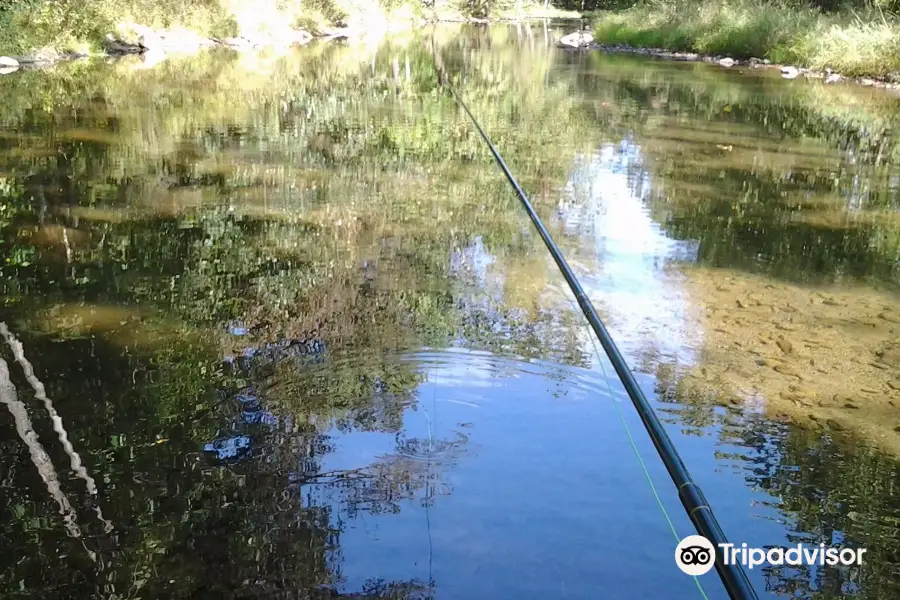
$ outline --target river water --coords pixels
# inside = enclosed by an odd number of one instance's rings
[[[480,139],[436,79],[430,50],[434,44],[458,87],[517,175],[594,302],[732,542],[753,547],[823,544],[868,549],[862,567],[759,566],[749,573],[760,598],[896,598],[900,590],[898,471],[900,379],[900,210],[895,100],[870,90],[780,79],[776,73],[555,50],[551,41],[567,27],[539,22],[524,25],[446,28],[383,39],[311,45],[286,55],[211,53],[193,57],[65,65],[50,73],[17,73],[0,79],[0,212],[4,406],[0,412],[0,589],[4,598],[421,598],[462,599],[726,598],[714,573],[691,579],[672,560],[677,540],[693,532],[651,441],[556,268]]]

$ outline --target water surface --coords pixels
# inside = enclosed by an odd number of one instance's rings
[[[0,212],[5,365],[16,394],[5,393],[0,428],[1,590],[9,598],[556,598],[726,598],[714,574],[692,580],[672,561],[676,540],[692,531],[642,425],[539,240],[476,134],[436,80],[428,41],[409,36],[365,43],[314,45],[283,57],[216,53],[159,63],[76,64],[54,73],[18,73],[0,80],[8,106],[0,117]],[[439,29],[435,41],[459,88],[529,192],[614,335],[732,541],[760,547],[805,542],[868,548],[862,569],[755,568],[751,576],[761,598],[893,598],[898,593],[897,404],[900,400],[897,283],[900,248],[894,102],[865,90],[783,81],[762,73],[557,51],[551,44],[556,24]]]

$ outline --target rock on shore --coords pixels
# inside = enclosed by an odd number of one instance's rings
[[[0,56],[0,75],[6,74],[14,72],[19,69],[20,65],[19,61],[13,58],[5,56]]]
[[[275,33],[267,34],[246,34],[242,36],[222,39],[207,38],[187,29],[155,30],[132,22],[118,25],[116,32],[107,35],[104,46],[107,53],[115,55],[152,53],[174,53],[195,52],[207,47],[223,46],[238,50],[245,50],[267,46],[281,46],[302,45],[307,43],[314,37],[307,31],[284,28]]]
[[[593,47],[594,38],[592,34],[586,31],[578,31],[564,36],[558,41],[558,45],[564,47],[578,49],[585,49]]]

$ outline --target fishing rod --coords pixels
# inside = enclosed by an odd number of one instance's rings
[[[702,491],[693,480],[675,447],[593,306],[567,262],[499,152],[473,114],[452,85],[437,51],[432,37],[432,52],[438,76],[438,83],[449,89],[454,99],[462,108],[490,150],[493,157],[517,195],[573,293],[583,313],[600,342],[625,388],[673,482],[677,488],[680,501],[699,534],[707,539],[717,548],[729,543]],[[759,600],[757,595],[741,565],[735,562],[726,565],[720,552],[714,552],[716,570],[731,600]]]

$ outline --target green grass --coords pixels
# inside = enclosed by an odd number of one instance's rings
[[[900,21],[879,12],[826,14],[813,7],[793,6],[755,0],[737,0],[720,2],[700,2],[696,0],[679,0],[673,3],[650,0],[622,11],[600,14],[596,25],[595,35],[598,42],[606,44],[626,44],[632,46],[730,56],[736,58],[766,58],[778,63],[804,66],[819,70],[830,68],[846,75],[887,77],[900,72]]]
[[[112,32],[129,42],[137,37],[133,24],[155,29],[186,30],[205,37],[225,37],[239,35],[246,37],[275,39],[288,29],[303,28],[315,34],[343,26],[368,30],[395,28],[433,18],[485,17],[495,19],[549,17],[576,17],[577,13],[544,6],[542,0],[439,0],[427,3],[423,0],[81,0],[0,0],[0,55],[27,56],[41,52],[98,51],[105,36]]]
[[[184,26],[205,35],[233,35],[238,32],[235,16],[229,9],[230,0],[85,0],[79,3],[42,0],[0,0],[0,54],[13,55],[31,55],[42,49],[54,52],[98,50],[103,39],[108,33],[121,33],[119,25],[123,23],[134,23],[157,28]],[[260,4],[275,4],[275,0],[261,0]]]

